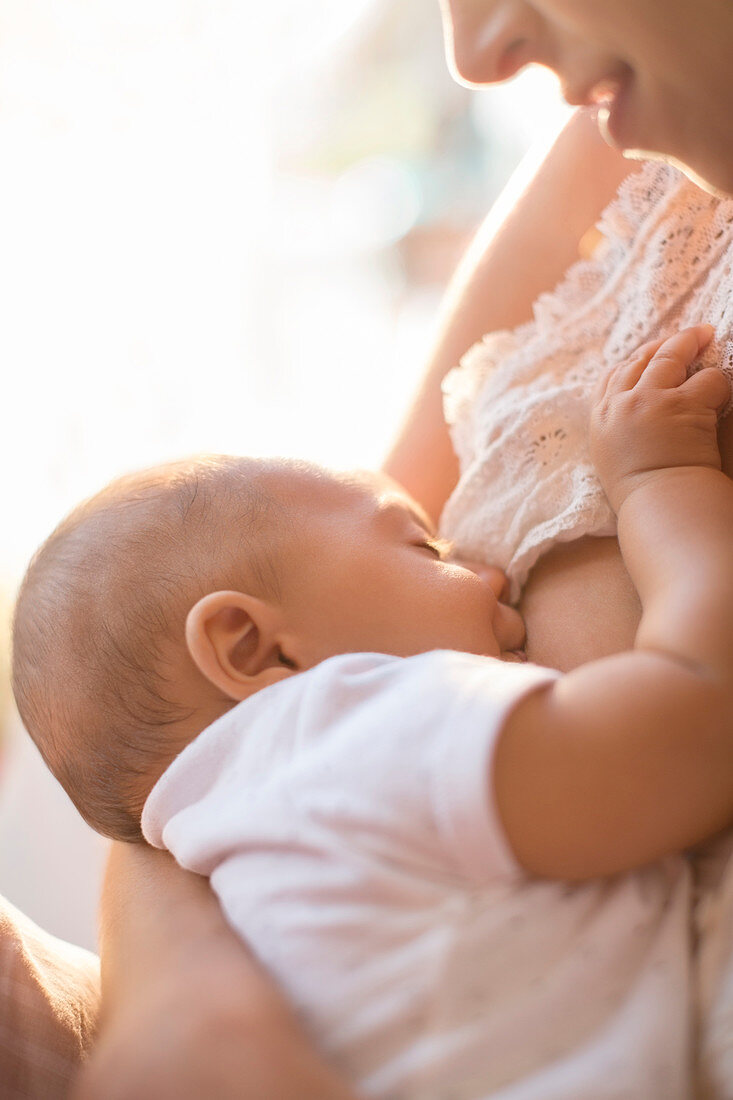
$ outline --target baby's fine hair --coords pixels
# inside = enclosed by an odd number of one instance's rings
[[[247,586],[255,595],[277,595],[276,536],[285,519],[282,508],[267,491],[266,462],[225,456],[207,456],[147,470],[121,479],[75,509],[56,529],[33,557],[18,595],[13,626],[13,690],[21,718],[48,765],[86,820],[100,833],[125,841],[141,840],[140,816],[151,782],[168,765],[175,727],[191,718],[178,689],[185,649],[185,623],[188,611],[206,592]]]

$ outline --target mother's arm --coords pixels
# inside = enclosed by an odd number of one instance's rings
[[[595,222],[629,172],[638,168],[602,142],[593,119],[583,110],[573,115],[517,202],[502,221],[492,211],[457,270],[446,296],[436,342],[421,386],[402,429],[383,468],[407,488],[436,520],[458,477],[457,463],[443,419],[440,384],[447,371],[457,364],[463,353],[485,333],[502,328],[511,328],[531,318],[533,302],[541,292],[552,289],[577,257],[580,240]],[[501,198],[495,210],[502,210]]]
[[[227,926],[206,880],[180,870],[168,854],[142,846],[115,845],[110,860],[102,904],[102,964],[103,1016],[100,1041],[72,1093],[74,1100],[196,1100],[211,1096],[221,1100],[355,1100],[353,1092],[316,1055],[281,995]]]

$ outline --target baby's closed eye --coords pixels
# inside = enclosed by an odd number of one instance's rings
[[[452,543],[448,540],[442,538],[430,536],[426,536],[420,542],[416,544],[418,548],[430,551],[438,560],[447,560],[452,550]]]

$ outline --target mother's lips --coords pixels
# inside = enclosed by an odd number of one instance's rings
[[[632,71],[626,64],[601,77],[597,77],[590,81],[586,79],[583,83],[571,84],[567,83],[563,84],[563,96],[570,105],[579,106],[597,106],[607,104],[617,96],[630,77]]]

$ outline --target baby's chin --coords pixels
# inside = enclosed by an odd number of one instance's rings
[[[500,658],[502,661],[514,663],[526,663],[528,660],[526,653],[520,649],[517,650],[505,651],[501,653]]]

